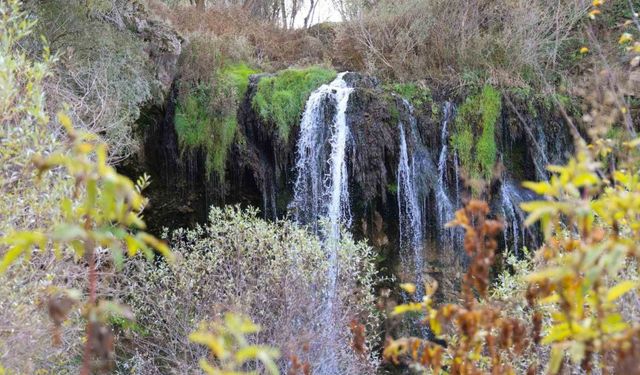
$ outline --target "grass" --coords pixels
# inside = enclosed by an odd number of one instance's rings
[[[253,105],[263,119],[276,125],[281,139],[287,141],[292,127],[298,122],[306,101],[313,90],[335,78],[337,74],[334,70],[316,66],[300,69],[286,69],[271,77],[264,77],[258,84],[257,92],[253,100]]]
[[[224,178],[227,154],[234,140],[238,124],[236,114],[238,106],[245,94],[248,87],[249,76],[258,72],[245,64],[241,63],[226,66],[218,71],[215,87],[208,85],[202,84],[192,89],[178,104],[176,110],[175,127],[181,147],[185,149],[203,149],[206,153],[206,160],[205,165],[207,173],[215,172],[220,178]]]
[[[486,180],[491,179],[497,156],[497,148],[495,140],[495,126],[501,112],[501,95],[493,86],[485,85],[479,94],[469,97],[461,107],[456,118],[455,132],[452,136],[452,144],[458,153],[462,167],[471,178],[481,178]]]
[[[250,76],[259,72],[243,63],[240,63],[227,66],[221,70],[220,75],[226,87],[232,87],[235,89],[238,101],[242,100],[248,88],[249,80]]]
[[[422,86],[415,83],[395,83],[391,84],[388,84],[384,86],[385,91],[392,92],[400,96],[409,101],[414,108],[418,109],[428,104],[432,101],[430,89]]]

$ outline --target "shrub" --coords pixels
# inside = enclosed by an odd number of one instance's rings
[[[327,285],[328,260],[319,239],[291,222],[270,223],[258,218],[255,209],[243,211],[236,207],[212,208],[208,224],[189,230],[180,229],[171,234],[170,241],[178,260],[173,267],[163,263],[155,265],[135,261],[129,262],[125,278],[121,281],[121,290],[128,291],[123,297],[131,307],[147,335],[130,334],[132,345],[126,354],[135,363],[140,355],[156,361],[142,361],[147,367],[140,371],[146,374],[174,372],[188,374],[207,351],[189,343],[187,337],[202,320],[217,321],[227,312],[239,313],[249,317],[263,328],[250,341],[279,348],[284,356],[278,365],[285,370],[289,365],[286,360],[294,356],[315,366],[318,354],[326,343],[322,335],[320,291]],[[369,335],[366,340],[371,344],[379,322],[373,311],[374,266],[372,262],[372,249],[361,243],[356,243],[346,234],[339,247],[339,286],[337,302],[340,312],[331,323],[339,328],[341,341],[336,343],[338,360],[345,373],[370,373],[371,358],[362,358],[348,347],[348,326],[352,319],[366,324]]]
[[[58,145],[58,129],[50,123],[46,108],[46,99],[43,88],[44,80],[51,76],[52,59],[47,46],[37,53],[41,56],[38,60],[31,59],[23,51],[23,47],[35,28],[35,22],[22,11],[20,2],[16,0],[0,1],[0,55],[0,134],[0,193],[3,198],[0,202],[0,238],[18,229],[31,229],[39,225],[47,225],[61,218],[59,207],[53,202],[71,190],[71,184],[60,174],[45,175],[38,185],[34,181],[35,172],[30,167],[32,155],[52,152]],[[43,290],[52,284],[74,286],[79,274],[78,268],[68,263],[52,263],[49,256],[34,256],[31,261],[17,265],[4,275],[0,275],[0,320],[4,322],[2,338],[0,342],[0,361],[7,372],[34,373],[38,370],[56,368],[55,364],[68,359],[67,354],[78,348],[73,339],[59,348],[51,348],[50,318],[36,305]],[[79,325],[70,325],[64,329],[68,337],[79,338]],[[0,256],[4,256],[7,250],[5,245],[0,245]]]
[[[272,122],[277,126],[280,136],[284,141],[288,140],[291,128],[298,123],[306,102],[311,92],[323,84],[328,83],[336,77],[336,71],[329,69],[316,66],[303,69],[290,68],[280,72],[270,77],[264,77],[259,81],[256,94],[253,99],[253,105],[264,120]]]
[[[39,20],[37,32],[45,36],[50,43],[53,51],[62,55],[59,65],[54,66],[55,75],[46,85],[49,100],[58,106],[64,103],[69,105],[69,113],[77,126],[86,129],[99,136],[110,145],[110,161],[118,162],[134,154],[140,148],[135,131],[135,123],[140,115],[140,108],[154,99],[162,101],[161,84],[154,76],[154,65],[147,52],[147,42],[128,28],[114,24],[125,6],[120,2],[93,1],[91,7],[81,0],[34,2],[34,12]],[[96,35],[100,35],[100,42],[96,43]]]
[[[488,181],[492,176],[497,156],[497,151],[495,139],[495,126],[501,114],[501,94],[491,86],[485,85],[479,94],[467,98],[459,110],[455,122],[455,129],[451,138],[452,145],[458,153],[463,170],[473,179],[482,178]]]
[[[110,355],[109,333],[102,331],[101,319],[116,310],[114,304],[97,302],[97,265],[102,263],[104,257],[97,255],[97,247],[112,248],[115,262],[122,257],[122,245],[126,241],[132,254],[150,243],[163,247],[153,237],[140,232],[133,236],[127,229],[143,227],[144,223],[137,215],[145,202],[133,183],[107,165],[106,145],[97,143],[95,134],[74,131],[67,115],[59,115],[59,122],[67,128],[68,141],[64,150],[59,150],[59,128],[51,122],[45,110],[44,79],[50,76],[51,61],[46,41],[40,62],[33,62],[24,52],[24,46],[30,42],[27,38],[34,30],[35,22],[21,10],[18,0],[0,3],[0,46],[3,56],[0,62],[0,84],[3,88],[0,98],[2,157],[0,168],[0,185],[4,197],[11,199],[0,204],[0,308],[6,331],[0,344],[0,361],[12,372],[25,373],[77,371],[81,347],[78,303],[82,294],[77,289],[86,278],[86,266],[73,261],[85,255],[89,265],[88,302],[81,307],[87,312],[85,353],[82,372],[88,374],[90,357],[99,361]],[[63,326],[69,316],[73,319]],[[51,348],[51,342],[60,348]]]
[[[258,67],[266,71],[274,71],[287,68],[294,65],[300,66],[323,63],[330,58],[331,44],[322,41],[322,37],[303,28],[291,29],[284,29],[258,15],[252,14],[250,10],[245,7],[217,4],[207,7],[205,12],[199,11],[192,6],[186,7],[179,6],[172,8],[167,15],[178,30],[191,39],[191,35],[206,34],[226,39],[239,38],[246,40],[252,58]]]
[[[575,38],[576,25],[584,18],[589,2],[580,0],[549,0],[497,2],[483,0],[471,2],[464,0],[404,0],[400,1],[380,1],[371,6],[365,6],[357,12],[358,16],[347,26],[347,33],[355,35],[354,39],[360,43],[365,66],[375,75],[403,80],[429,79],[450,84],[453,88],[466,83],[462,76],[468,71],[481,72],[486,78],[479,83],[496,83],[502,86],[520,86],[530,83],[524,73],[528,70],[539,71],[549,67],[551,73],[556,74],[557,63],[568,56],[559,55],[563,47]]]
[[[235,374],[247,374],[242,370],[248,367],[254,368],[256,363],[264,368],[263,373],[267,372],[272,375],[279,375],[280,373],[275,361],[279,356],[279,350],[268,347],[257,345],[250,345],[246,335],[260,333],[261,327],[256,325],[248,318],[228,313],[221,322],[208,323],[202,323],[196,332],[190,335],[190,340],[199,344],[207,346],[215,360],[213,365],[204,358],[200,360],[200,366],[208,375],[215,375],[227,372]]]

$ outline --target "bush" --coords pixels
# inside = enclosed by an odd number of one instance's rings
[[[311,92],[323,84],[328,83],[336,77],[336,71],[329,69],[316,66],[303,69],[297,69],[293,68],[282,71],[271,77],[264,77],[259,81],[256,94],[253,99],[253,105],[263,119],[274,123],[277,127],[281,138],[287,142],[292,127],[298,123],[306,102]]]
[[[491,86],[485,85],[479,94],[467,98],[459,110],[455,122],[455,128],[451,138],[452,145],[458,153],[462,168],[470,178],[490,180],[497,157],[497,149],[495,139],[495,126],[501,114],[501,94]]]
[[[40,225],[48,225],[62,218],[56,201],[71,191],[71,183],[60,174],[46,174],[38,184],[34,183],[35,172],[30,166],[33,155],[51,153],[59,144],[59,128],[49,121],[43,85],[44,80],[51,77],[52,60],[47,47],[38,52],[38,60],[28,58],[23,49],[35,29],[35,24],[22,10],[18,0],[0,1],[0,48],[2,56],[0,60],[0,167],[0,193],[3,198],[0,202],[0,238],[15,231],[32,229]],[[58,347],[51,348],[51,323],[47,313],[37,305],[42,298],[43,291],[55,284],[59,286],[75,286],[84,275],[81,267],[74,265],[70,259],[60,262],[51,262],[51,254],[35,255],[31,260],[17,265],[4,275],[0,275],[0,319],[3,323],[3,332],[0,341],[0,362],[8,373],[35,373],[43,368],[55,372],[68,364],[70,353],[80,353],[81,325],[70,324],[63,328],[65,336],[68,340]],[[0,243],[0,257],[4,257],[8,249],[6,245]]]
[[[212,208],[207,225],[189,230],[180,229],[171,234],[170,239],[178,261],[173,267],[163,263],[154,266],[143,262],[131,262],[127,265],[126,277],[122,279],[121,290],[126,291],[123,297],[132,308],[146,335],[129,332],[132,345],[126,350],[132,367],[134,362],[146,366],[138,371],[146,374],[167,373],[189,373],[197,367],[198,359],[206,355],[206,350],[189,343],[187,337],[202,320],[217,321],[227,312],[240,313],[251,318],[263,328],[253,342],[280,348],[284,358],[278,365],[284,369],[290,365],[286,361],[294,355],[316,367],[317,355],[327,343],[322,336],[323,322],[319,322],[321,307],[319,292],[326,286],[328,261],[320,241],[314,236],[290,222],[270,223],[258,218],[256,209],[242,211],[238,208],[228,207],[223,209]],[[372,364],[372,358],[362,358],[348,347],[348,326],[352,319],[366,324],[368,333],[367,342],[371,343],[377,330],[378,319],[374,313],[372,249],[361,243],[355,243],[348,235],[340,242],[339,259],[340,268],[338,297],[340,313],[331,323],[338,327],[341,333],[340,342],[336,343],[339,362],[345,373],[370,373]]]
[[[528,70],[539,71],[549,67],[554,72],[558,62],[567,56],[560,56],[559,51],[575,37],[576,25],[584,18],[589,2],[580,0],[549,0],[496,2],[484,0],[471,2],[464,0],[404,0],[400,1],[381,1],[358,12],[359,16],[347,26],[347,33],[356,36],[352,40],[359,42],[365,61],[363,65],[376,75],[403,80],[429,79],[447,83],[454,87],[467,83],[463,78],[466,71],[480,71],[486,78],[481,81],[507,86],[521,86],[531,83],[524,73]]]
[[[81,0],[36,2],[33,10],[39,20],[38,32],[45,36],[50,43],[53,51],[62,55],[61,64],[54,67],[55,75],[47,84],[46,89],[50,100],[55,105],[68,104],[75,124],[100,136],[110,147],[110,159],[115,162],[121,161],[135,153],[139,148],[139,140],[135,135],[135,123],[140,115],[140,108],[153,99],[162,100],[161,83],[155,78],[153,70],[154,65],[146,51],[147,45],[143,38],[127,28],[110,22],[123,11],[124,6],[119,2],[94,1],[90,7]],[[96,35],[100,35],[100,43],[96,42]]]
[[[257,15],[253,15],[249,9],[237,6],[217,4],[207,7],[205,12],[200,11],[191,6],[185,7],[181,6],[173,7],[166,15],[171,20],[174,27],[190,39],[192,35],[205,34],[227,39],[240,38],[246,40],[251,52],[251,57],[260,69],[266,71],[277,71],[295,65],[301,66],[322,63],[329,59],[332,46],[304,29],[282,29],[277,25]]]
[[[0,46],[3,56],[0,60],[0,110],[2,114],[0,126],[0,190],[5,199],[0,204],[0,317],[4,323],[0,351],[0,361],[10,373],[69,373],[79,371],[82,345],[86,347],[85,368],[88,374],[89,357],[105,359],[95,352],[104,349],[101,354],[110,355],[108,331],[99,341],[95,334],[105,305],[96,303],[95,289],[98,279],[109,275],[110,267],[105,265],[105,257],[95,255],[98,246],[113,247],[115,262],[122,257],[122,241],[139,243],[142,238],[153,239],[140,231],[136,240],[129,236],[127,229],[145,226],[136,213],[143,207],[143,200],[134,184],[107,165],[106,144],[96,144],[96,134],[75,131],[68,116],[59,115],[59,123],[67,128],[67,134],[61,135],[58,124],[52,123],[45,109],[46,100],[43,87],[46,78],[50,78],[52,61],[46,41],[40,58],[34,61],[25,54],[26,45],[34,51],[39,47],[29,37],[35,30],[35,21],[22,10],[18,0],[0,2]],[[82,306],[78,305],[82,281],[87,279],[85,262],[75,262],[84,255],[89,265],[89,302]],[[83,344],[81,329],[81,310],[87,312],[87,337]],[[97,264],[102,270],[100,277],[94,272]],[[61,144],[68,146],[59,151]]]

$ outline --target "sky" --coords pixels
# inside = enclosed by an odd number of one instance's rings
[[[315,10],[314,16],[311,22],[311,25],[326,22],[337,22],[342,21],[342,17],[336,8],[331,0],[319,0]],[[302,8],[299,12],[295,24],[296,27],[302,27],[304,22],[304,18],[307,14],[310,4],[309,0],[305,0]]]

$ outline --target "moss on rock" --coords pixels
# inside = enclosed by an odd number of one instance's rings
[[[452,144],[458,154],[462,167],[471,178],[489,180],[492,176],[493,170],[497,157],[497,148],[495,140],[495,128],[501,112],[501,93],[489,85],[485,85],[479,94],[469,97],[460,108],[455,123],[455,129],[451,139]]]
[[[429,88],[424,87],[415,83],[395,83],[391,84],[388,84],[384,86],[385,91],[392,92],[402,97],[411,103],[413,107],[418,109],[432,102],[431,92]]]
[[[273,76],[263,78],[259,81],[256,94],[253,99],[253,106],[264,120],[272,122],[277,126],[280,137],[284,140],[288,140],[292,127],[298,122],[306,101],[313,90],[335,78],[337,74],[334,70],[316,66],[302,69],[291,68],[280,72]]]
[[[238,126],[236,114],[238,106],[245,94],[248,87],[250,76],[259,72],[242,63],[225,66],[218,71],[215,86],[203,84],[189,90],[178,103],[176,108],[175,127],[181,147],[185,149],[202,149],[206,154],[205,166],[208,173],[215,172],[220,178],[224,178],[227,154],[234,140]]]

